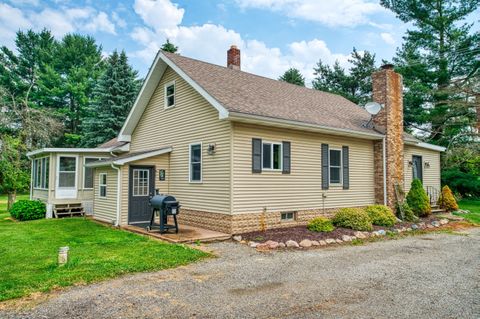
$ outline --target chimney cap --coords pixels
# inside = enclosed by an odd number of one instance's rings
[[[386,70],[392,70],[394,69],[394,65],[390,63],[385,63],[387,64],[383,64],[381,67],[381,69]]]
[[[237,46],[236,45],[232,45],[231,44],[230,49],[237,49]]]

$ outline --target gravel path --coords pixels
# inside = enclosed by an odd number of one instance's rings
[[[468,236],[436,234],[375,243],[356,247],[350,246],[302,251],[259,253],[250,248],[229,242],[208,245],[218,253],[219,257],[185,267],[153,273],[138,274],[84,287],[76,287],[60,293],[28,310],[0,310],[0,318],[234,318],[407,318],[480,318],[480,228],[468,230]]]

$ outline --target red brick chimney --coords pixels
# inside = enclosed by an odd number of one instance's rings
[[[233,44],[227,52],[227,67],[232,69],[239,70],[241,69],[240,50],[234,45]]]
[[[395,72],[392,64],[387,64],[382,66],[380,70],[372,73],[373,87],[373,100],[383,106],[379,113],[373,117],[374,128],[385,135],[385,141],[379,141],[374,143],[375,177],[375,192],[376,202],[383,204],[385,199],[389,207],[394,208],[395,204],[395,190],[394,185],[399,184],[404,190],[404,159],[403,130],[403,93],[402,76]],[[386,160],[385,165],[383,162],[384,152]],[[386,179],[386,186],[383,184]]]

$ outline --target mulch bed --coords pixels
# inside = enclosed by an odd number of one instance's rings
[[[270,229],[263,232],[262,231],[258,231],[242,234],[242,238],[247,241],[262,242],[270,240],[278,242],[285,242],[289,240],[293,240],[299,242],[305,239],[320,241],[321,240],[325,240],[329,238],[340,238],[344,235],[353,236],[355,232],[354,230],[345,228],[337,228],[331,232],[315,232],[309,231],[305,225],[303,226],[299,226]],[[432,215],[425,218],[421,218],[416,224],[423,222],[427,224],[439,219],[436,216]],[[404,227],[407,228],[416,223],[406,222],[396,223],[395,228],[400,228]],[[389,227],[373,226],[374,230],[379,230],[381,229],[388,230]]]

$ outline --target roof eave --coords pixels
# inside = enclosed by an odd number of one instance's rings
[[[405,140],[405,144],[414,146],[427,149],[436,151],[440,152],[444,152],[446,151],[446,147],[444,147],[428,143],[424,142],[408,140],[409,141]]]
[[[110,160],[101,162],[95,162],[87,164],[85,164],[85,167],[93,167],[91,168],[100,167],[110,166],[113,165],[118,166],[122,166],[128,163],[143,159],[168,153],[172,151],[174,149],[171,147],[167,147],[162,149],[153,151],[122,159],[116,159],[114,158]]]
[[[374,140],[380,140],[385,136],[378,133],[371,133],[341,128],[337,128],[291,120],[282,119],[270,117],[256,115],[230,111],[227,120],[253,124],[257,124],[284,128],[308,131],[322,133],[332,135],[346,136],[351,137]]]
[[[26,153],[27,157],[30,157],[46,153],[108,153],[112,151],[112,148],[42,148]]]

